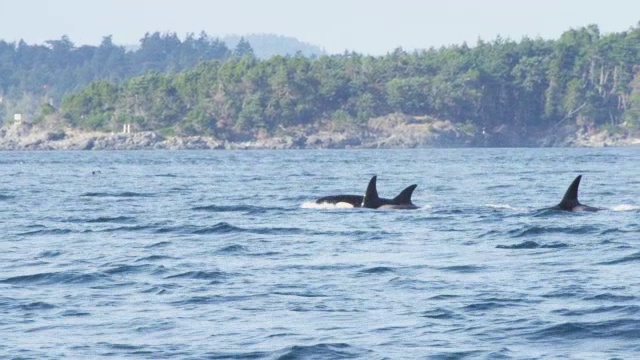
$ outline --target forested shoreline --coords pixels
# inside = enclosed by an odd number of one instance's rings
[[[383,56],[374,56],[352,53],[306,57],[301,54],[258,59],[248,43],[241,43],[233,50],[203,35],[188,45],[193,50],[200,40],[203,48],[218,55],[195,55],[182,62],[167,62],[161,52],[147,53],[146,68],[130,75],[106,76],[81,88],[74,88],[56,96],[62,100],[43,103],[33,117],[33,122],[85,131],[119,132],[126,123],[138,132],[151,131],[163,136],[205,136],[223,141],[248,141],[296,133],[308,136],[317,132],[354,133],[371,132],[373,119],[378,119],[377,126],[391,114],[403,114],[407,124],[415,123],[433,127],[433,122],[448,122],[457,136],[466,139],[459,144],[499,146],[523,144],[528,146],[543,145],[538,139],[557,135],[561,129],[570,128],[584,133],[602,131],[633,136],[640,130],[640,24],[624,32],[601,34],[596,24],[568,30],[557,40],[523,38],[518,41],[499,38],[489,41],[480,40],[473,46],[464,44],[411,52],[397,49]],[[96,50],[95,60],[107,72],[111,72],[109,56],[101,61]],[[4,81],[0,89],[9,99],[12,87]],[[65,72],[79,71],[70,59],[60,58],[68,63]],[[3,60],[0,79],[11,71]],[[39,61],[27,56],[18,63],[30,60],[35,68]],[[106,38],[98,50],[108,48],[110,39]],[[64,44],[50,44],[52,52]]]

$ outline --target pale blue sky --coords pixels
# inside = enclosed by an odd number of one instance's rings
[[[271,33],[295,37],[300,40],[320,46],[332,53],[341,52],[346,49],[368,54],[383,54],[399,47],[409,50],[466,42],[473,46],[478,38],[491,41],[498,35],[516,40],[524,36],[556,39],[565,30],[595,23],[603,33],[624,31],[636,25],[640,19],[640,0],[528,0],[524,1],[512,0],[321,0],[315,1],[293,0],[71,0],[3,0],[0,5],[0,39],[11,41],[22,39],[31,44],[59,38],[66,33],[76,45],[98,44],[104,35],[112,35],[116,44],[136,45],[145,32],[175,32],[181,37],[190,32],[198,33],[203,30],[214,36],[230,34]]]

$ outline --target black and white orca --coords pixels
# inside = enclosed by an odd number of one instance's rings
[[[578,175],[574,180],[566,191],[564,196],[560,203],[552,207],[544,209],[547,210],[555,210],[575,212],[585,211],[586,212],[594,212],[599,211],[605,209],[585,205],[581,204],[578,200],[578,191],[582,175]]]
[[[360,207],[363,199],[363,195],[330,195],[332,196],[327,196],[317,199],[316,202],[318,204],[331,204],[335,205],[342,204],[348,204],[354,207]]]
[[[316,204],[348,204],[356,208],[362,207],[365,208],[378,208],[382,207],[403,208],[416,208],[411,201],[411,197],[413,192],[417,186],[416,184],[411,185],[404,189],[399,195],[392,199],[380,198],[377,193],[376,182],[378,176],[373,176],[370,181],[365,195],[333,195],[320,198],[316,200]]]
[[[370,181],[363,199],[361,207],[365,208],[384,209],[417,209],[418,207],[412,203],[411,198],[413,192],[417,186],[416,183],[404,189],[395,199],[390,199],[380,198],[377,191],[377,176],[373,176]]]

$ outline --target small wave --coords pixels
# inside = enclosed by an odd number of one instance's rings
[[[70,218],[64,222],[79,223],[122,223],[135,222],[136,219],[132,217],[121,216],[113,217],[103,216],[105,217],[89,218]]]
[[[515,238],[546,234],[552,234],[556,233],[576,235],[585,234],[600,230],[596,226],[588,225],[584,226],[572,227],[539,226],[535,226],[527,227],[523,229],[515,229],[508,231],[508,235]]]
[[[43,258],[49,258],[56,257],[62,254],[62,252],[60,251],[46,251],[39,253],[36,258],[36,259]]]
[[[602,306],[594,308],[582,309],[560,309],[552,311],[554,313],[569,317],[581,317],[589,315],[607,313],[615,313],[629,315],[637,315],[640,311],[640,306],[636,305],[615,305],[613,306]]]
[[[503,249],[526,249],[547,248],[565,248],[569,246],[564,243],[545,244],[541,245],[534,241],[525,241],[519,244],[509,245],[497,245],[496,248]]]
[[[462,308],[466,311],[488,311],[492,310],[506,307],[511,306],[518,306],[514,302],[494,301],[487,301],[483,302],[480,302],[467,305]]]
[[[378,274],[389,273],[393,273],[395,272],[393,268],[383,266],[379,266],[377,267],[373,267],[358,271],[360,272],[358,273],[365,274]]]
[[[43,331],[48,331],[52,329],[55,329],[59,327],[58,325],[46,325],[44,326],[40,326],[32,328],[26,329],[25,332],[26,333],[38,332]]]
[[[229,360],[242,359],[247,360],[270,359],[269,354],[270,353],[258,351],[250,351],[246,352],[215,352],[205,353],[201,358],[220,360]]]
[[[197,305],[218,304],[226,302],[230,302],[241,301],[247,300],[255,298],[255,296],[230,296],[213,295],[209,296],[197,296],[191,297],[185,300],[180,300],[170,303],[176,306],[192,306]]]
[[[487,268],[483,266],[467,265],[459,265],[461,266],[456,266],[442,267],[438,269],[441,270],[454,272],[461,273],[473,273],[482,271],[486,269]]]
[[[150,262],[164,260],[169,260],[176,259],[170,256],[156,255],[150,255],[152,256],[148,256],[137,259],[136,258],[135,262],[152,261]]]
[[[633,262],[640,261],[640,252],[637,252],[630,255],[617,259],[609,261],[597,263],[600,265],[615,265],[629,262]]]
[[[234,245],[229,245],[222,248],[216,251],[216,253],[223,254],[229,254],[242,253],[247,251],[247,248],[241,245],[233,244]]]
[[[584,294],[584,290],[578,286],[570,286],[559,289],[549,292],[541,295],[541,297],[546,298],[554,298],[558,299],[567,298],[580,298]],[[572,269],[570,273],[577,272]]]
[[[91,314],[87,312],[85,312],[74,310],[67,310],[62,312],[61,311],[60,315],[66,317],[84,316],[88,316]]]
[[[570,339],[600,339],[607,338],[640,340],[640,320],[630,319],[618,319],[599,322],[566,322],[548,327],[530,334],[531,338],[538,340],[550,339],[556,342],[559,338]]]
[[[182,233],[198,235],[223,234],[236,233],[250,233],[264,235],[284,235],[307,234],[325,234],[323,233],[312,232],[299,228],[280,228],[276,227],[256,228],[243,228],[232,225],[226,222],[219,222],[212,226],[206,227],[185,226],[171,227],[166,227],[160,228],[155,231],[157,233]]]
[[[307,209],[347,209],[354,208],[354,206],[348,203],[344,202],[334,203],[336,204],[328,203],[321,203],[319,204],[315,202],[303,202],[300,206],[300,208]]]
[[[536,210],[534,214],[531,216],[536,217],[541,217],[543,218],[561,216],[569,216],[573,214],[579,214],[572,212],[555,210],[553,209],[539,209],[541,210]]]
[[[443,215],[458,215],[463,213],[465,212],[461,209],[443,209],[435,211],[434,210],[434,214]]]
[[[558,248],[566,248],[570,245],[560,242],[556,243],[550,244],[544,244],[539,247],[544,248],[549,248],[553,249]]]
[[[450,310],[442,308],[435,308],[437,309],[430,310],[422,313],[422,317],[441,320],[447,320],[458,319],[461,317],[458,315]]]
[[[226,276],[225,272],[217,271],[188,271],[180,274],[172,275],[165,277],[165,279],[171,279],[182,278],[200,280],[217,280]]]
[[[21,310],[29,311],[48,310],[53,309],[57,306],[44,302],[36,301],[38,302],[34,302],[22,305],[19,306]]]
[[[265,257],[278,256],[282,255],[282,252],[274,251],[268,251],[266,252],[260,252],[246,254],[249,256],[258,257]]]
[[[150,193],[142,193],[127,191],[122,192],[88,192],[79,196],[86,197],[112,197],[125,198],[146,197],[151,197],[156,194]]]
[[[222,234],[238,232],[243,232],[246,230],[241,228],[233,226],[228,223],[224,222],[221,222],[209,227],[184,226],[162,227],[155,230],[155,234],[156,233],[160,234],[171,233],[193,234],[197,235],[218,234]]]
[[[157,174],[153,176],[157,177],[161,177],[176,178],[179,176],[174,174],[168,173],[166,174]]]
[[[602,230],[600,233],[600,235],[614,234],[617,233],[625,233],[636,232],[639,230],[631,229],[623,229],[619,228],[615,227],[617,228],[613,228]]]
[[[162,295],[171,293],[171,290],[160,287],[154,286],[150,288],[142,291],[140,292],[145,293],[153,293],[157,295]]]
[[[366,358],[366,355],[371,351],[366,351],[354,347],[345,343],[319,343],[319,344],[304,346],[295,345],[278,351],[274,354],[276,359],[286,360],[293,359],[337,359],[360,358]]]
[[[14,198],[14,196],[8,195],[6,195],[0,194],[0,201],[4,201],[9,200]]]
[[[131,274],[143,272],[151,268],[151,266],[149,265],[120,265],[113,268],[103,271],[107,274],[113,275],[114,274]]]
[[[117,350],[123,350],[128,351],[141,350],[145,348],[142,346],[126,344],[110,343],[102,342],[100,342],[96,345],[103,346],[104,346],[110,349]]]
[[[44,229],[40,230],[37,230],[25,232],[24,232],[17,235],[24,236],[45,235],[63,235],[68,234],[72,232],[72,230],[68,229]]]
[[[24,285],[45,284],[49,285],[56,284],[85,284],[99,281],[103,281],[106,279],[106,275],[98,273],[93,273],[89,274],[70,272],[51,272],[49,273],[41,273],[11,277],[0,281],[2,283],[17,285]]]
[[[163,247],[170,245],[172,243],[169,241],[159,241],[161,242],[154,243],[144,247],[148,249],[152,248]]]
[[[452,352],[448,351],[439,353],[435,353],[426,357],[426,359],[438,360],[449,359],[468,359],[481,358],[480,354],[483,354],[483,351],[475,350],[471,350],[467,351],[454,351]],[[488,357],[492,359],[494,357]],[[501,357],[497,357],[498,359]]]
[[[100,217],[92,219],[88,219],[84,221],[87,223],[127,223],[134,222],[137,220],[133,217],[122,216],[118,216],[116,217]]]
[[[429,298],[429,300],[448,300],[455,299],[460,297],[459,295],[447,294],[442,294],[440,295],[436,295]]]
[[[259,214],[267,212],[269,209],[261,207],[245,205],[234,205],[230,206],[220,205],[210,205],[206,206],[201,206],[193,207],[192,210],[196,211],[219,212],[243,212],[249,214]]]
[[[242,232],[244,229],[237,227],[225,222],[220,222],[211,227],[207,227],[198,229],[192,231],[193,234],[201,235],[206,234],[223,234],[237,232]]]
[[[153,228],[150,226],[141,225],[138,225],[134,226],[123,226],[111,228],[103,229],[96,232],[100,232],[109,233],[116,232],[121,232],[140,231],[147,230]]]
[[[608,293],[602,293],[604,294],[600,294],[590,297],[584,298],[584,300],[589,301],[611,301],[616,302],[631,301],[635,299],[635,296],[631,296],[619,295]]]
[[[327,297],[327,295],[321,294],[314,292],[309,291],[301,292],[290,292],[276,291],[271,293],[274,295],[287,296],[291,296],[307,298],[320,298]]]
[[[168,192],[175,193],[182,193],[186,191],[191,190],[189,187],[173,187],[168,189]]]
[[[496,248],[505,249],[535,249],[541,246],[537,242],[533,241],[526,241],[521,243],[512,245],[497,245]]]

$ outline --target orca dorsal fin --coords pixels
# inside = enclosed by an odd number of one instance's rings
[[[411,199],[413,191],[414,191],[417,186],[417,184],[413,184],[406,188],[397,196],[392,200],[393,204],[410,204],[412,203]]]
[[[377,181],[377,177],[375,174],[370,180],[367,187],[365,194],[363,198],[362,206],[360,207],[367,208],[378,208],[381,204],[381,202],[377,191],[377,187],[376,183]]]
[[[571,209],[580,204],[578,200],[578,191],[582,175],[578,175],[574,180],[568,188],[562,200],[557,206],[563,209]]]

